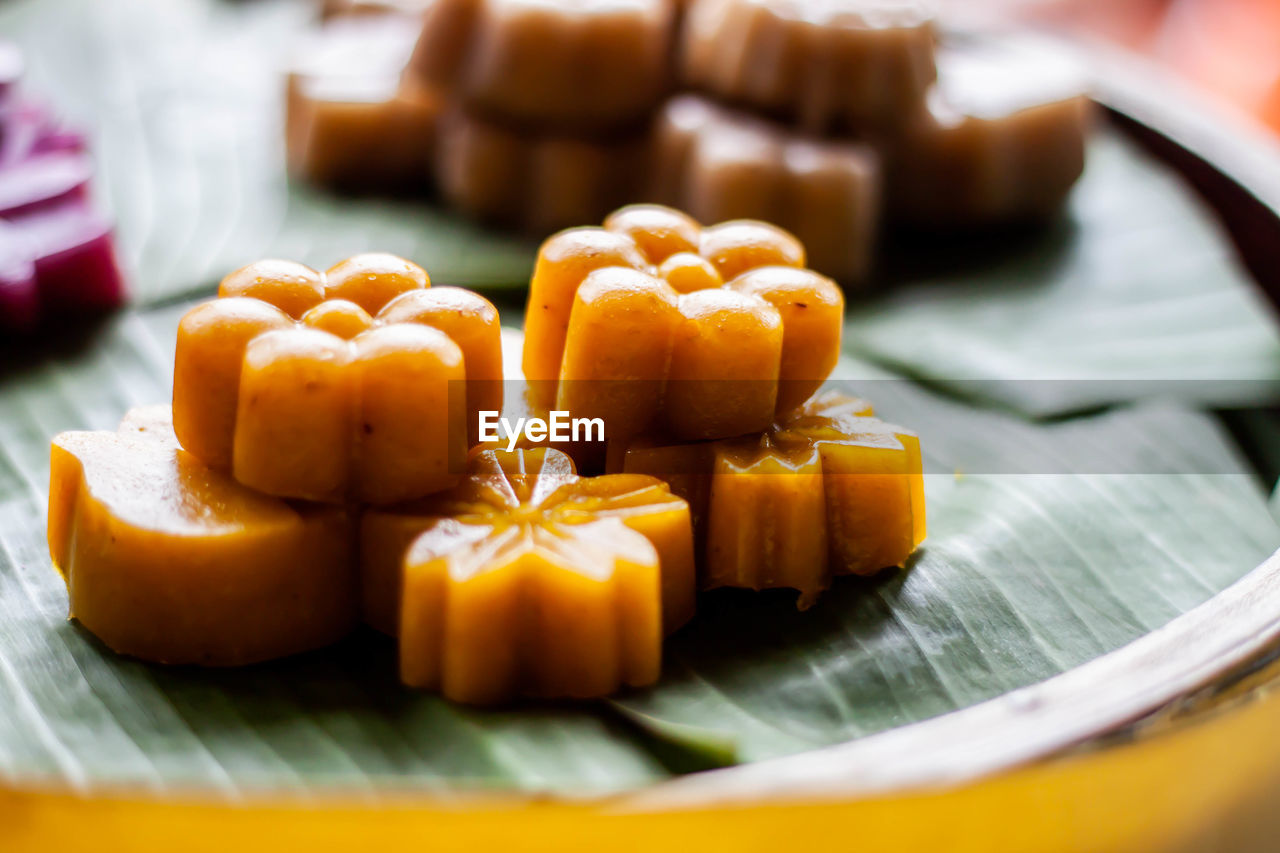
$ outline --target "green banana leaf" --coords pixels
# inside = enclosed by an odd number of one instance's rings
[[[1090,144],[1087,169],[1062,217],[1048,228],[1025,233],[939,237],[917,235],[889,248],[885,284],[912,285],[850,307],[845,343],[854,352],[969,398],[1039,416],[1058,415],[1146,396],[1179,398],[1212,405],[1255,405],[1280,398],[1280,339],[1270,307],[1251,283],[1215,220],[1176,176],[1115,133],[1102,132]]]
[[[1212,418],[1169,406],[1138,406],[1056,425],[1032,425],[1012,418],[966,413],[937,400],[913,407],[912,424],[920,430],[928,470],[952,468],[948,460],[965,459],[964,472],[926,475],[930,536],[909,567],[869,580],[843,579],[810,610],[798,614],[793,594],[721,592],[705,596],[696,621],[669,644],[663,681],[657,688],[616,702],[631,719],[660,736],[682,741],[710,736],[736,744],[738,760],[757,760],[856,738],[970,705],[1057,674],[1144,635],[1233,582],[1277,547],[1277,531],[1258,483],[1240,464]]]
[[[104,202],[118,218],[124,252],[137,273],[137,306],[67,340],[0,350],[0,783],[69,785],[81,791],[121,784],[157,791],[213,790],[233,797],[257,791],[449,791],[470,787],[586,793],[627,789],[691,770],[807,750],[946,713],[1054,675],[1127,643],[1203,602],[1257,565],[1280,541],[1261,477],[1217,417],[1194,408],[1201,398],[1141,403],[1099,392],[1100,383],[984,383],[975,390],[950,379],[1054,376],[1088,380],[1109,363],[1131,378],[1206,376],[1269,380],[1276,374],[1275,334],[1211,223],[1178,183],[1114,136],[1101,137],[1069,218],[1057,230],[985,252],[986,265],[955,266],[938,292],[923,273],[901,273],[910,289],[854,307],[847,337],[854,353],[838,371],[885,416],[920,430],[927,458],[930,539],[908,568],[869,579],[840,579],[813,609],[800,613],[791,594],[720,591],[702,596],[699,617],[670,641],[660,684],[604,702],[528,704],[495,712],[467,709],[398,686],[392,642],[366,631],[329,650],[235,671],[155,667],[115,656],[66,616],[65,589],[49,563],[44,537],[50,436],[63,429],[112,428],[129,407],[168,399],[175,324],[189,303],[232,267],[269,253],[323,264],[362,248],[386,249],[422,260],[437,280],[500,287],[527,277],[528,245],[475,230],[422,204],[342,200],[286,184],[279,154],[278,45],[305,20],[310,4],[295,2],[217,3],[210,0],[21,0],[0,7],[0,33],[26,45],[35,87],[94,129]],[[1007,410],[1058,412],[1116,402],[1088,416],[1035,423]],[[1067,347],[1076,328],[1092,330]]]
[[[698,620],[671,640],[665,677],[657,687],[605,703],[530,706],[498,712],[465,709],[397,686],[393,643],[364,633],[334,650],[238,671],[215,672],[150,666],[116,657],[65,617],[65,590],[48,562],[43,534],[49,436],[65,428],[110,428],[128,407],[167,398],[173,329],[185,305],[120,315],[76,352],[55,354],[10,372],[0,388],[0,768],[13,777],[82,785],[125,783],[165,788],[203,786],[224,790],[473,786],[596,792],[629,787],[682,770],[794,752],[944,713],[1052,675],[1122,645],[1203,601],[1254,567],[1280,540],[1259,483],[1212,417],[1172,406],[1145,406],[1044,426],[948,400],[859,364],[841,370],[878,376],[855,385],[882,400],[881,412],[919,428],[926,446],[931,533],[925,549],[909,567],[869,581],[843,578],[811,611],[797,613],[793,594],[706,594]]]

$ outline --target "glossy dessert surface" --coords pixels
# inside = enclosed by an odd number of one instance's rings
[[[699,541],[700,587],[792,588],[800,591],[799,607],[809,607],[837,574],[867,574],[906,563],[926,534],[922,463],[917,435],[874,418],[871,404],[836,391],[823,392],[760,434],[721,441],[680,444],[654,439],[610,446],[609,469],[661,477],[690,504]]]
[[[549,238],[541,248],[531,284],[526,317],[523,368],[534,398],[579,417],[602,418],[608,440],[655,431],[692,439],[725,437],[759,431],[809,397],[829,374],[839,352],[844,297],[832,280],[804,268],[805,250],[791,234],[763,222],[739,219],[704,228],[686,214],[656,205],[634,205],[613,213],[601,228],[573,228]]]
[[[391,255],[360,255],[342,262],[322,273],[288,261],[262,261],[230,274],[222,283],[219,298],[193,308],[180,321],[175,361],[174,426],[182,446],[215,468],[230,470],[238,481],[269,494],[317,501],[388,503],[413,499],[450,486],[459,478],[479,409],[501,409],[501,347],[496,308],[480,296],[458,288],[432,288],[424,269]]]
[[[466,477],[454,490],[421,503],[413,509],[420,529],[402,560],[401,586],[399,592],[400,677],[408,685],[439,690],[448,698],[469,703],[491,703],[521,696],[586,698],[654,682],[660,671],[662,635],[692,615],[694,584],[692,537],[687,504],[654,478],[632,474],[579,479],[569,458],[553,449],[479,452],[473,456]],[[365,520],[365,534],[379,525]]]

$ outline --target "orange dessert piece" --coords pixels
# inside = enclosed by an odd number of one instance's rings
[[[688,444],[671,444],[648,439],[626,446],[610,444],[609,470],[657,475],[690,504],[699,541],[701,587],[790,588],[800,590],[799,607],[809,607],[837,574],[871,574],[886,567],[902,566],[926,535],[921,448],[916,434],[877,420],[867,402],[834,391],[821,393],[764,432],[736,439]]]
[[[438,0],[429,7],[408,73],[468,111],[519,125],[598,133],[635,126],[645,121],[670,84],[668,67],[674,8],[667,0]]]
[[[759,0],[699,0],[690,6],[684,26],[681,56],[684,81],[693,88],[766,113],[813,132],[879,129],[899,123],[903,117],[918,111],[925,92],[935,78],[934,52],[936,39],[932,4],[911,0]]]
[[[333,19],[307,38],[291,64],[286,87],[286,150],[291,173],[311,181],[347,191],[383,190],[393,192],[426,188],[434,152],[439,103],[426,88],[401,79],[420,28],[415,16],[387,14],[361,15]]]
[[[580,479],[569,458],[556,450],[476,451],[463,481],[454,489],[405,508],[371,510],[362,522],[366,618],[385,631],[398,611],[402,679],[407,685],[440,690],[447,698],[468,703],[493,703],[519,696],[587,698],[606,695],[622,687],[650,685],[659,675],[662,635],[690,618],[694,604],[693,544],[688,505],[653,477],[625,474]]]
[[[653,133],[651,192],[654,199],[673,205],[704,221],[763,217],[795,234],[805,247],[808,266],[845,284],[861,283],[871,265],[881,207],[881,173],[879,157],[869,145],[845,139],[829,139],[798,134],[783,125],[719,105],[704,97],[687,94],[668,99],[658,114]]]
[[[321,273],[297,263],[264,260],[230,274],[220,285],[219,298],[190,309],[178,326],[172,418],[180,445],[212,467],[230,471],[239,482],[268,494],[314,500],[389,503],[413,499],[454,485],[463,470],[466,451],[478,428],[477,411],[501,409],[501,347],[497,311],[488,301],[469,291],[448,287],[431,288],[425,270],[393,255],[356,255]]]
[[[832,280],[806,269],[804,247],[790,234],[765,222],[738,220],[704,228],[686,214],[658,205],[635,205],[618,210],[600,227],[572,228],[549,238],[541,247],[531,283],[526,315],[523,369],[539,404],[580,417],[604,419],[607,440],[657,431],[682,439],[709,439],[758,432],[808,398],[827,377],[839,354],[844,297]]]
[[[71,615],[116,652],[159,663],[231,666],[262,661],[326,646],[347,634],[358,620],[358,591],[352,551],[352,525],[344,509],[324,506],[297,506],[250,490],[178,447],[168,405],[131,410],[117,431],[64,432],[52,440],[48,538],[52,561],[67,583]]]
[[[443,114],[439,123],[434,175],[442,196],[454,207],[475,219],[540,235],[584,221],[596,221],[619,205],[635,197],[641,186],[646,154],[645,138],[638,133],[604,138],[508,126],[459,108]]]
[[[889,212],[897,220],[920,226],[968,228],[1043,219],[1057,211],[1084,169],[1091,110],[1086,80],[1078,64],[1050,41],[1030,36],[994,38],[949,36],[938,56],[939,78],[929,93],[925,111],[885,147]]]

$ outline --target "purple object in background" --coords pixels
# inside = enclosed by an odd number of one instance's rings
[[[37,287],[34,253],[22,236],[10,225],[0,222],[0,325],[22,330],[34,327],[39,320],[40,299]]]
[[[0,42],[0,104],[5,104],[10,100],[16,85],[20,81],[25,69],[25,63],[21,52],[16,45],[5,42]]]
[[[19,97],[15,85],[22,73],[22,56],[13,46],[0,42],[0,329],[28,330],[53,314],[99,312],[119,306],[127,295],[114,252],[111,225],[89,205],[89,184],[93,173],[83,134],[59,126],[45,106]]]
[[[72,129],[49,126],[36,138],[32,151],[33,154],[40,154],[62,152],[83,154],[87,152],[87,143],[83,134]]]
[[[92,176],[92,167],[87,157],[81,154],[65,152],[53,152],[36,155],[0,170],[0,218],[11,220],[31,215],[72,202],[88,205],[89,182]]]
[[[0,166],[8,167],[18,163],[30,156],[39,139],[51,130],[52,122],[47,110],[42,106],[10,95],[8,101],[0,109]]]

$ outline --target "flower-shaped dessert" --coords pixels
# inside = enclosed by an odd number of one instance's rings
[[[667,0],[438,0],[429,7],[409,73],[469,111],[517,124],[597,132],[642,124],[666,90],[674,6]]]
[[[463,110],[453,110],[440,117],[434,175],[444,197],[456,208],[475,218],[539,235],[585,221],[597,221],[615,207],[635,197],[642,183],[646,156],[645,139],[640,135],[598,138],[507,127]]]
[[[864,278],[870,265],[881,207],[880,159],[869,145],[847,140],[825,139],[797,134],[781,125],[718,105],[698,95],[680,95],[668,100],[659,113],[654,129],[652,197],[677,207],[702,220],[711,222],[742,218],[765,218],[792,232],[804,245],[810,267],[845,283],[855,283]]]
[[[469,291],[448,287],[430,288],[426,271],[408,261],[388,255],[361,255],[341,262],[323,274],[297,263],[264,260],[233,273],[221,282],[219,298],[192,308],[178,325],[173,402],[174,429],[182,446],[214,468],[230,469],[237,481],[269,494],[315,500],[387,503],[413,499],[453,485],[463,470],[466,451],[478,427],[477,411],[501,409],[501,346],[497,312],[488,301]]]
[[[568,457],[553,449],[477,452],[472,456],[466,478],[454,489],[405,509],[369,511],[363,522],[366,607],[376,626],[398,609],[402,681],[411,686],[438,689],[451,700],[490,704],[519,695],[546,697],[592,697],[654,682],[659,674],[663,628],[673,629],[692,615],[694,588],[693,544],[688,505],[653,477],[626,474],[579,479]]]
[[[908,126],[885,152],[890,213],[901,221],[928,226],[970,226],[1042,218],[1057,210],[1083,170],[1091,107],[1079,67],[1050,43],[1031,37],[992,39],[951,36],[938,55],[939,77],[928,98],[926,113]]]
[[[927,5],[916,0],[871,0],[852,4],[846,0],[700,0],[688,10],[682,47],[684,81],[695,88],[795,123],[811,131],[872,129],[900,122],[903,116],[918,111],[926,89],[935,78],[933,13]]]
[[[668,481],[673,491],[690,501],[701,553],[700,587],[793,588],[800,591],[799,605],[803,608],[813,603],[835,575],[870,573],[904,563],[926,535],[921,452],[917,435],[874,418],[870,404],[831,390],[818,395],[763,433],[734,439],[690,444],[662,444],[649,440],[610,447],[610,470],[650,474]]]
[[[428,182],[434,149],[438,102],[429,91],[402,77],[420,28],[417,18],[409,15],[372,14],[341,17],[324,25],[306,40],[292,63],[287,83],[286,112],[286,148],[291,172],[317,183],[351,191],[420,189]]]
[[[580,417],[604,419],[606,439],[625,438],[653,430],[683,439],[708,439],[758,432],[809,397],[826,378],[838,358],[844,297],[832,280],[806,269],[804,248],[791,234],[763,222],[738,220],[705,228],[678,210],[652,205],[626,206],[608,217],[603,228],[576,228],[552,236],[540,247],[527,306],[523,368],[533,394],[543,405]]]
[[[63,432],[52,441],[48,536],[52,560],[68,585],[71,615],[116,652],[160,663],[229,666],[271,659],[328,645],[349,632],[358,618],[358,592],[352,556],[352,525],[344,509],[316,505],[298,506],[252,491],[178,447],[167,405],[131,410],[117,431]]]

